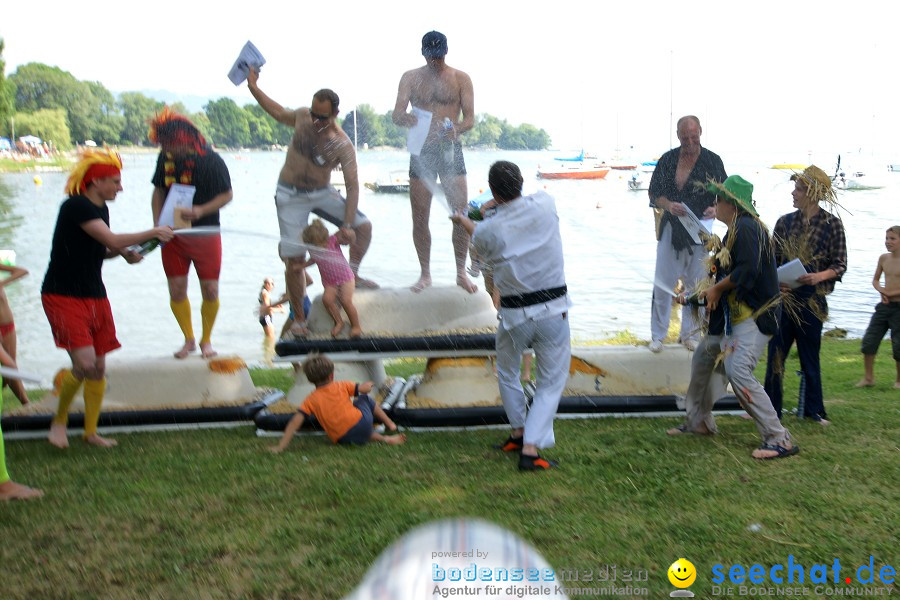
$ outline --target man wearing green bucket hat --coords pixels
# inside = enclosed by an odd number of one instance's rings
[[[751,455],[758,459],[771,459],[795,455],[799,450],[780,421],[768,396],[753,372],[768,341],[776,331],[780,298],[773,246],[764,224],[760,221],[752,197],[753,185],[738,175],[732,175],[722,183],[712,181],[707,184],[708,191],[716,195],[716,218],[728,226],[728,230],[720,247],[714,248],[709,269],[716,282],[699,292],[699,298],[705,301],[710,316],[708,333],[700,342],[693,356],[691,379],[686,397],[686,419],[684,424],[668,431],[671,436],[684,433],[711,434],[716,433],[716,424],[711,412],[713,403],[718,396],[715,378],[723,370],[742,406],[752,417],[762,438],[762,444]],[[723,352],[725,357],[720,363],[718,359]]]

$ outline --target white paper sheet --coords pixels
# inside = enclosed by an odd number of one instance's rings
[[[795,259],[777,268],[778,274],[778,280],[780,284],[785,284],[794,289],[803,285],[796,280],[801,276],[807,274],[807,272],[800,260],[795,258]]]
[[[680,221],[696,244],[700,244],[703,243],[700,235],[700,231],[707,235],[711,233],[710,228],[705,225],[706,221],[701,221],[685,203],[684,206],[687,214],[683,216],[678,217]]]
[[[193,205],[193,198],[196,190],[195,186],[173,183],[170,188],[160,214],[158,226],[168,226],[176,229],[175,209],[191,209]],[[189,222],[186,226],[183,222],[179,222],[180,227],[189,226]]]
[[[419,155],[423,147],[430,128],[430,124],[432,119],[432,113],[413,106],[411,111],[417,118],[417,124],[409,129],[407,140],[407,147],[410,153],[415,156]]]
[[[264,58],[252,42],[248,41],[242,49],[237,59],[228,74],[228,78],[237,86],[247,79],[250,67],[259,70],[266,62]]]

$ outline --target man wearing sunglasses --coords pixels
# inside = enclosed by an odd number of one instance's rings
[[[431,238],[429,220],[432,197],[438,175],[450,209],[455,212],[462,212],[467,204],[467,189],[466,170],[459,136],[474,127],[474,93],[471,78],[466,73],[445,64],[448,48],[446,35],[432,30],[422,38],[422,52],[427,65],[405,72],[401,78],[392,119],[399,126],[411,128],[418,123],[415,108],[431,114],[430,126],[422,150],[410,158],[410,195],[413,224],[413,239],[421,269],[420,279],[410,288],[416,293],[432,285],[430,267]],[[457,273],[457,284],[471,294],[478,288],[467,276],[465,267],[470,235],[458,224],[454,224],[452,236]],[[407,113],[410,104],[414,110]]]
[[[372,225],[366,216],[358,210],[359,184],[355,149],[348,136],[335,122],[339,109],[339,97],[331,89],[322,89],[315,93],[310,108],[288,109],[264,94],[257,85],[259,72],[251,67],[248,78],[248,88],[261,107],[279,122],[295,129],[278,182],[275,198],[280,230],[279,252],[286,265],[285,277],[290,300],[297,316],[302,315],[297,309],[303,306],[306,284],[302,265],[305,261],[306,249],[301,240],[301,232],[308,223],[309,214],[313,213],[339,227],[338,239],[350,242],[350,263],[356,277],[356,287],[378,288],[374,282],[358,277],[358,267],[371,242]],[[338,166],[342,169],[346,190],[346,200],[330,183],[332,170]],[[300,338],[308,333],[305,320],[295,320],[289,333]]]

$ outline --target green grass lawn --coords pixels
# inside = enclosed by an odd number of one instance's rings
[[[282,456],[265,451],[277,438],[257,438],[253,428],[118,435],[119,448],[106,451],[88,447],[76,439],[65,453],[41,441],[6,441],[7,462],[13,478],[48,492],[39,502],[0,504],[0,598],[340,598],[352,589],[382,550],[414,525],[449,516],[478,516],[503,526],[530,542],[557,570],[598,570],[605,565],[648,572],[650,597],[665,598],[672,589],[665,572],[679,556],[691,560],[699,572],[692,590],[698,597],[710,597],[712,565],[785,564],[789,555],[805,565],[839,562],[853,571],[873,554],[875,565],[898,565],[900,486],[900,391],[891,389],[896,371],[887,346],[878,354],[875,388],[862,390],[852,387],[863,374],[858,340],[824,340],[822,358],[826,402],[833,425],[827,428],[786,416],[785,421],[803,451],[796,457],[759,463],[748,456],[759,440],[752,422],[735,416],[719,417],[720,435],[713,438],[665,436],[664,430],[679,422],[677,418],[560,420],[556,425],[557,446],[545,454],[560,460],[561,468],[549,473],[518,473],[515,458],[489,449],[507,434],[501,430],[410,432],[406,446],[334,447],[323,436],[298,438]],[[256,384],[287,388],[292,380],[288,371],[253,371]],[[423,368],[421,360],[390,364],[391,373],[405,375]],[[786,408],[796,407],[797,377],[786,378]],[[790,358],[785,372],[796,371],[796,357]]]

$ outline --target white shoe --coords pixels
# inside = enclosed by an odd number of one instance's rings
[[[660,353],[663,348],[662,342],[659,340],[653,340],[648,346],[651,352],[656,353]]]

